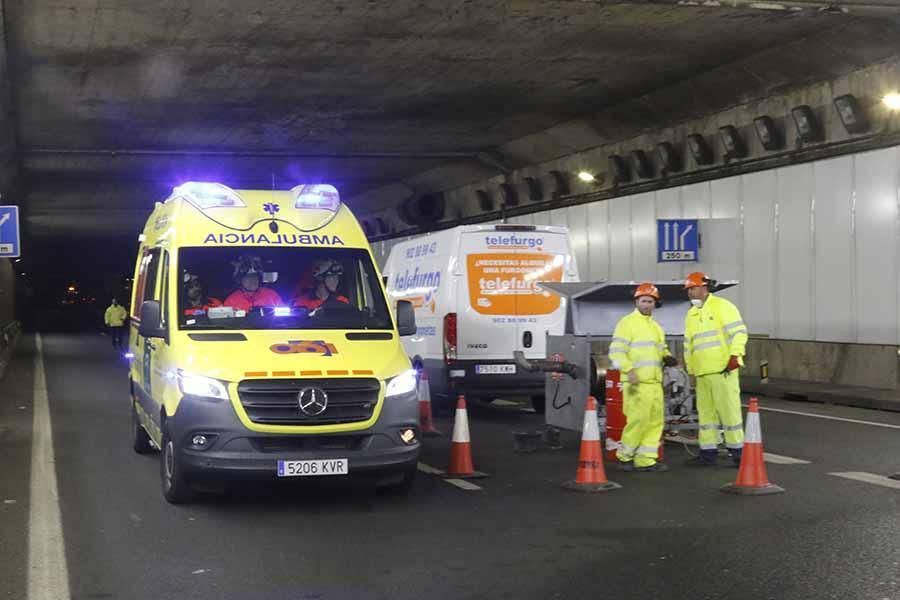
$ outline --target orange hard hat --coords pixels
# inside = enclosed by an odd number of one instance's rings
[[[658,301],[660,300],[660,295],[657,287],[651,283],[646,282],[642,283],[635,289],[633,297],[636,299],[643,296],[649,296],[653,298]]]
[[[710,278],[703,272],[693,272],[688,275],[684,284],[684,289],[688,289],[696,287],[708,286],[710,282]]]

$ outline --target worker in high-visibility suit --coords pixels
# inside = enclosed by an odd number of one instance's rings
[[[609,355],[613,368],[619,370],[623,379],[623,400],[626,423],[617,455],[621,469],[626,471],[657,472],[668,471],[668,466],[657,461],[658,449],[664,425],[664,410],[662,365],[673,366],[678,363],[666,347],[664,329],[652,318],[652,312],[659,305],[660,297],[657,287],[650,283],[642,283],[635,289],[634,296],[636,309],[617,323],[610,346]]]
[[[125,322],[127,317],[127,313],[124,307],[119,304],[114,297],[111,304],[106,310],[104,316],[104,320],[106,325],[110,330],[112,340],[112,344],[114,348],[122,346],[122,336]]]
[[[699,423],[700,454],[686,463],[692,466],[716,466],[720,431],[724,434],[725,444],[730,453],[732,466],[739,466],[744,440],[740,397],[739,370],[742,365],[749,333],[736,306],[729,301],[710,292],[710,287],[715,283],[702,271],[689,274],[684,285],[692,305],[685,318],[684,361],[688,374],[695,377]]]

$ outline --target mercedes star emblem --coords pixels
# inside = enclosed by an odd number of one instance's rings
[[[298,406],[301,412],[309,416],[317,416],[321,414],[326,410],[328,402],[328,397],[326,392],[320,388],[308,387],[301,390],[298,395]]]

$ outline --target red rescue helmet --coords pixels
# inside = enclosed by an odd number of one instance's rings
[[[685,290],[696,287],[709,286],[711,281],[708,275],[702,272],[693,272],[688,275],[684,283],[684,288]]]
[[[635,289],[633,297],[636,299],[643,296],[649,296],[655,299],[657,302],[660,301],[660,295],[657,287],[651,283],[647,282],[642,283]]]

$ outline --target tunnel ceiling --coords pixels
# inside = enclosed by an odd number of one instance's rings
[[[887,2],[866,15],[809,9],[791,11],[738,7],[678,5],[666,2],[615,2],[524,0],[461,2],[208,1],[159,3],[142,0],[4,0],[4,14],[11,109],[29,230],[35,236],[137,232],[153,202],[185,179],[217,179],[236,187],[288,187],[309,179],[334,181],[350,201],[364,192],[399,182],[420,193],[417,176],[429,170],[447,175],[427,179],[434,188],[449,189],[514,167],[571,153],[572,140],[537,135],[527,154],[504,151],[511,142],[576,119],[583,139],[602,140],[704,114],[788,87],[831,77],[895,56],[900,52],[900,9]],[[673,95],[649,108],[634,100],[671,87]]]

